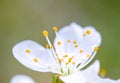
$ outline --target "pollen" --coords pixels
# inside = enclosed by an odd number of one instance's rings
[[[27,53],[28,53],[32,52],[28,49],[24,51]]]
[[[56,43],[59,45],[61,45],[61,42],[59,41]]]
[[[83,53],[84,50],[82,49],[81,48],[80,53]]]
[[[37,63],[39,61],[37,60],[39,59],[35,58],[32,60]]]
[[[56,32],[58,29],[56,26],[54,28],[53,26],[53,30]]]
[[[100,48],[96,46],[95,48],[94,46],[94,51],[98,51],[99,49]]]
[[[76,62],[72,62],[73,66],[75,63]]]
[[[91,30],[86,30],[86,34],[90,34],[91,32]]]
[[[43,35],[46,36],[48,36],[48,31],[43,31]]]
[[[68,44],[69,43],[72,41],[68,40]]]

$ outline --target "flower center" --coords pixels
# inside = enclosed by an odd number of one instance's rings
[[[63,52],[57,53],[56,51],[50,40],[48,36],[49,35],[48,31],[44,30],[46,31],[43,31],[43,37],[44,35],[48,43],[47,45],[46,43],[46,47],[49,52],[51,52],[56,62],[60,67],[60,69],[61,73],[66,74],[67,74],[67,75],[71,73],[75,70],[79,70],[81,69],[89,63],[94,57],[99,48],[97,47],[99,46],[95,46],[93,49],[93,53],[92,54],[90,53],[91,54],[87,53],[87,55],[85,52],[86,50],[82,48],[80,48],[78,42],[75,40],[73,41],[69,39],[66,41],[68,45],[68,47],[67,49],[72,49],[70,48],[69,48],[70,46],[71,45],[72,45],[74,50],[75,50],[75,53],[73,50],[73,53],[70,52],[69,54],[69,52],[65,54],[61,53]],[[83,34],[83,38],[84,37],[91,34],[92,33],[91,30],[85,30],[87,31]],[[60,40],[59,39],[56,43],[59,48],[61,46],[62,47],[64,42],[63,42]],[[54,30],[57,37],[59,38],[58,35],[57,31],[58,29],[57,27],[53,27],[53,31]],[[34,62],[38,62],[38,60],[34,60]],[[28,53],[30,52],[26,50]]]

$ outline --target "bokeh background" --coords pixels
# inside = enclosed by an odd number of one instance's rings
[[[11,77],[17,74],[26,74],[32,77],[36,82],[37,83],[51,83],[51,73],[42,73],[30,70],[19,63],[12,55],[12,47],[18,42],[23,40],[30,39],[38,42],[44,45],[46,42],[45,38],[42,35],[42,31],[46,29],[49,30],[50,36],[50,38],[53,42],[55,35],[52,29],[53,26],[57,26],[60,28],[64,26],[69,24],[74,21],[83,26],[83,27],[86,26],[90,25],[96,27],[97,30],[101,33],[102,37],[102,44],[99,51],[93,61],[96,59],[99,59],[101,63],[101,68],[105,68],[107,72],[106,76],[113,79],[117,79],[120,78],[120,42],[120,5],[120,1],[118,0],[0,0],[0,83],[9,83]]]

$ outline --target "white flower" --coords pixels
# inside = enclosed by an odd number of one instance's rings
[[[100,67],[99,61],[97,59],[91,66],[86,69],[82,71],[79,71],[68,76],[62,76],[60,77],[61,79],[62,80],[66,83],[120,83],[120,79],[118,80],[114,80],[107,78],[102,78],[98,76],[99,71]]]
[[[33,79],[28,76],[24,75],[16,75],[13,77],[12,78],[10,82],[11,83],[35,83]]]
[[[90,62],[94,57],[99,48],[99,46],[101,42],[101,37],[100,33],[95,30],[92,26],[88,26],[84,28],[75,23],[71,23],[70,25],[64,27],[61,30],[57,31],[57,27],[53,27],[54,32],[55,30],[56,37],[54,41],[53,46],[49,39],[48,35],[49,35],[47,31],[43,31],[43,35],[46,37],[48,44],[46,44],[46,48],[35,42],[30,40],[26,40],[19,43],[14,46],[13,50],[13,54],[17,60],[25,66],[33,70],[39,71],[42,72],[52,72],[63,76],[68,75],[72,73],[80,70]]]

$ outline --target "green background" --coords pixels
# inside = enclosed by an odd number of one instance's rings
[[[0,0],[0,83],[9,83],[11,77],[17,74],[26,74],[30,76],[38,83],[51,83],[51,73],[42,73],[30,70],[22,65],[12,56],[12,52],[11,51],[13,46],[18,42],[23,40],[30,39],[38,42],[44,45],[46,42],[45,38],[42,35],[42,31],[46,29],[49,30],[50,38],[53,42],[55,35],[52,29],[53,26],[57,26],[60,28],[64,26],[69,24],[74,21],[83,26],[83,27],[86,26],[90,25],[96,27],[97,30],[101,33],[102,37],[102,43],[99,51],[93,61],[96,59],[99,59],[101,63],[101,68],[102,68],[106,69],[107,73],[107,77],[109,77],[113,79],[117,79],[120,78],[120,48],[119,50],[120,44],[120,4],[119,6],[120,1],[118,0]]]

